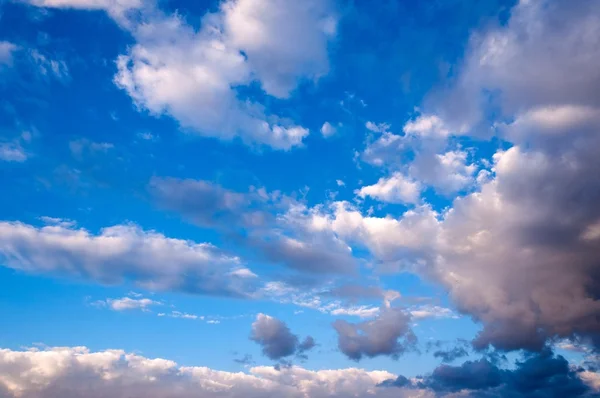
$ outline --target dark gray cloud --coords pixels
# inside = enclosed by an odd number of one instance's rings
[[[305,340],[300,342],[298,336],[292,333],[285,323],[273,317],[263,314],[258,314],[256,319],[252,326],[252,330],[250,338],[262,347],[263,354],[274,360],[278,360],[296,354],[303,354],[315,346],[315,341],[311,336],[307,336]]]
[[[413,382],[402,376],[381,383],[381,387],[405,387],[412,386],[416,388],[433,390],[440,396],[461,391],[467,396],[480,397],[577,397],[592,396],[590,387],[585,384],[579,376],[580,371],[570,367],[568,361],[561,356],[555,356],[550,350],[546,349],[539,353],[526,356],[523,361],[518,361],[513,369],[504,369],[499,367],[495,361],[485,358],[474,361],[468,361],[459,366],[442,365],[437,368],[429,375],[417,379]]]
[[[363,356],[370,357],[385,355],[396,358],[407,350],[414,346],[416,342],[416,337],[410,327],[410,316],[399,308],[382,308],[377,318],[359,323],[352,323],[342,320],[337,320],[332,324],[338,335],[338,349],[352,360],[359,361]]]
[[[433,356],[442,360],[442,362],[452,362],[458,359],[463,357],[468,356],[468,352],[466,348],[462,346],[457,346],[447,350],[438,350],[433,353]]]

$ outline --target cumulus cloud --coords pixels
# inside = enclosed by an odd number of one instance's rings
[[[316,1],[298,2],[286,0],[267,2],[263,0],[231,0],[221,4],[219,12],[206,15],[198,32],[176,15],[158,17],[156,11],[147,23],[131,29],[138,43],[117,60],[118,72],[115,79],[116,84],[128,93],[139,107],[149,110],[153,114],[169,114],[183,125],[202,135],[228,140],[238,137],[245,143],[269,146],[276,149],[288,150],[301,144],[310,131],[284,118],[269,113],[261,104],[240,98],[235,87],[248,85],[257,79],[268,94],[282,98],[288,97],[301,79],[316,79],[328,71],[327,44],[334,35],[335,18],[327,2]]]
[[[311,349],[315,346],[315,341],[311,336],[307,336],[305,340],[300,342],[298,336],[292,333],[285,323],[273,317],[261,313],[257,315],[255,322],[252,325],[251,339],[261,346],[263,354],[274,360],[278,360],[296,354],[301,354]]]
[[[330,123],[329,122],[325,122],[322,126],[320,130],[323,137],[328,138],[332,136],[337,132],[337,128]]]
[[[271,367],[251,367],[248,374],[224,372],[204,367],[183,367],[172,361],[158,358],[152,359],[118,350],[93,352],[83,347],[20,351],[0,350],[0,395],[9,398],[27,398],[50,397],[73,398],[85,396],[90,398],[142,396],[152,398],[188,398],[200,396],[207,398],[225,397],[236,398],[281,397],[304,398],[347,398],[359,395],[364,397],[383,398],[398,397],[399,390],[406,397],[434,397],[425,391],[378,388],[378,384],[396,376],[388,372],[350,369],[311,371],[295,366],[275,368]]]
[[[336,34],[336,20],[328,1],[311,0],[302,2],[283,0],[268,1],[262,0],[235,0],[223,3],[224,27],[228,43],[244,52],[247,56],[249,66],[254,72],[267,93],[276,97],[288,97],[297,84],[298,78],[317,79],[328,72],[329,66],[327,50],[328,43]]]
[[[376,184],[362,187],[361,189],[356,192],[362,198],[369,196],[384,202],[400,204],[398,203],[418,204],[420,199],[420,195],[422,188],[419,182],[411,179],[398,172],[387,178],[381,178]]]
[[[227,255],[211,244],[169,238],[155,231],[145,231],[135,225],[120,225],[104,228],[96,235],[87,230],[66,225],[52,225],[37,227],[17,222],[0,222],[0,257],[4,266],[27,272],[72,276],[93,280],[106,284],[118,284],[129,281],[152,290],[164,290],[227,296],[247,296],[245,279],[227,277],[231,270],[239,267],[240,259]]]
[[[401,308],[383,308],[376,319],[353,324],[343,320],[337,320],[332,324],[338,335],[338,349],[352,360],[358,361],[365,356],[370,358],[382,355],[387,355],[396,358],[416,344],[416,337],[410,327],[410,317]]]
[[[600,185],[598,153],[600,149],[599,108],[600,73],[594,66],[600,58],[600,44],[595,38],[600,31],[600,5],[593,1],[518,1],[507,23],[473,34],[462,68],[449,92],[432,94],[433,108],[405,126],[405,135],[385,136],[386,148],[399,147],[408,139],[418,143],[410,176],[419,175],[424,184],[437,186],[440,191],[454,191],[471,186],[476,169],[463,149],[445,148],[448,134],[467,134],[478,136],[493,129],[511,148],[496,152],[490,168],[480,175],[477,191],[455,199],[450,209],[439,215],[425,208],[394,218],[365,217],[349,204],[337,204],[335,210],[321,215],[328,221],[322,224],[336,231],[344,238],[361,243],[377,257],[419,273],[445,285],[458,310],[483,323],[483,329],[474,342],[477,349],[491,345],[503,350],[522,349],[541,350],[547,341],[556,338],[584,337],[600,343],[600,270],[599,265]],[[367,147],[364,154],[375,163],[386,165],[386,159],[374,153],[384,135]],[[493,93],[495,109],[488,109],[489,98],[482,102],[482,93]],[[418,228],[407,228],[408,217],[417,222]],[[493,110],[498,119],[487,120]],[[437,181],[437,174],[451,177]],[[428,159],[422,153],[436,154]]]

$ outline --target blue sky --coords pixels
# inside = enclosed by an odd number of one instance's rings
[[[323,385],[306,378],[304,388],[288,380],[310,374],[331,385],[327,396],[444,396],[459,393],[476,396],[591,396],[600,386],[595,352],[600,340],[598,268],[600,229],[598,162],[600,111],[600,76],[594,67],[600,59],[600,7],[586,0],[386,1],[289,0],[165,1],[143,0],[26,0],[0,2],[0,313],[0,370],[0,396],[51,396],[64,387],[74,397],[84,394],[68,377],[87,371],[98,396],[123,393],[101,375],[113,366],[134,394],[160,393],[179,386],[184,398],[188,387],[211,380],[230,387],[203,390],[206,396],[324,396]],[[9,354],[40,368],[42,353],[56,361],[40,380],[25,377],[7,364]],[[117,356],[108,366],[77,368],[97,360],[93,353]],[[150,358],[171,360],[161,371],[134,361]],[[186,367],[204,367],[226,373],[208,375],[190,376]],[[155,390],[140,381],[150,374],[159,382]]]

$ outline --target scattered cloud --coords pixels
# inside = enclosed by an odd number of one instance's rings
[[[311,336],[307,336],[305,340],[300,342],[298,336],[292,333],[285,323],[273,317],[261,313],[257,315],[256,321],[252,324],[252,331],[250,339],[254,341],[262,347],[263,354],[274,360],[278,360],[296,354],[302,354],[315,346],[314,340]]]

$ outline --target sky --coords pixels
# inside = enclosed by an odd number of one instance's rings
[[[0,0],[0,398],[83,397],[215,398],[220,397],[591,397],[600,395],[600,2],[592,0],[378,0]]]

